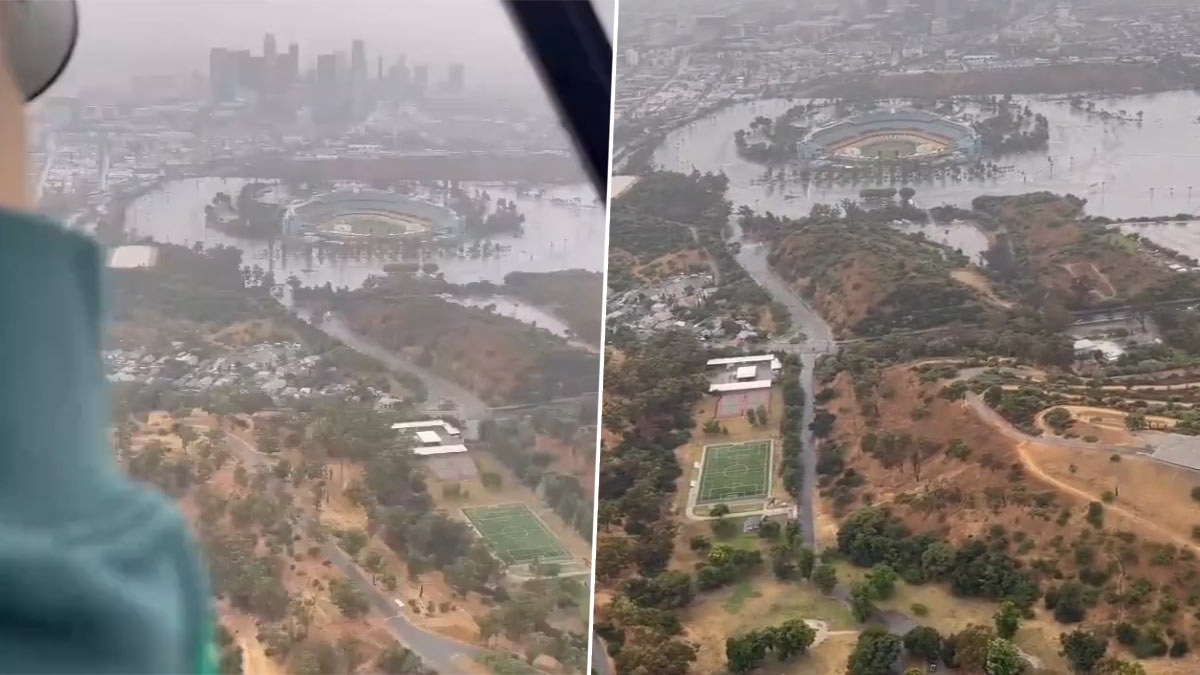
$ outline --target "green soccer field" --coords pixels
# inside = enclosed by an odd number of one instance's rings
[[[521,503],[463,509],[464,514],[497,556],[506,564],[524,564],[536,561],[549,562],[569,559],[569,555],[557,538],[537,517],[528,507]]]
[[[697,504],[738,501],[765,498],[768,494],[770,482],[771,441],[766,440],[732,444],[706,445],[702,464]]]

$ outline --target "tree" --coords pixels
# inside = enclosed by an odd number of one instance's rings
[[[765,635],[759,631],[752,631],[741,636],[726,638],[726,647],[727,668],[733,673],[746,673],[760,666],[765,657],[769,645]]]
[[[338,538],[342,549],[352,557],[357,555],[367,544],[369,539],[366,533],[358,529],[348,529],[338,533]]]
[[[1025,668],[1025,662],[1016,647],[1009,640],[998,637],[992,640],[989,646],[985,668],[986,675],[1020,675]]]
[[[1147,675],[1144,666],[1136,662],[1129,662],[1113,658],[1105,658],[1098,663],[1094,669],[1094,675]]]
[[[1019,629],[1022,616],[1021,611],[1012,601],[1004,601],[993,617],[998,636],[1006,640],[1011,640],[1015,635]]]
[[[639,626],[626,628],[626,639],[615,659],[617,673],[652,673],[656,675],[686,675],[696,659],[696,647],[684,641],[672,639],[663,639],[662,634],[655,630]]]
[[[372,574],[372,583],[374,583],[377,575],[383,570],[385,565],[382,553],[374,549],[369,549],[365,554],[363,560],[363,567]]]
[[[967,672],[977,672],[985,669],[991,643],[995,636],[995,632],[992,627],[983,625],[971,624],[954,636],[955,658],[957,666]]]
[[[814,569],[812,580],[822,592],[827,595],[831,594],[838,583],[836,569],[831,564],[822,564]]]
[[[1080,674],[1090,674],[1094,672],[1096,666],[1104,656],[1107,649],[1107,640],[1097,633],[1080,630],[1077,630],[1060,635],[1061,653],[1069,662],[1073,671]]]
[[[274,454],[279,452],[280,446],[278,431],[272,426],[264,426],[259,428],[256,437],[257,449],[261,452],[267,454]]]
[[[190,444],[199,439],[199,433],[188,424],[181,422],[176,425],[175,433],[180,439],[182,449],[186,450]]]
[[[796,552],[796,557],[798,566],[798,570],[802,578],[806,579],[811,579],[813,574],[816,557],[814,552],[806,547],[800,547]]]
[[[1083,620],[1087,610],[1085,594],[1086,590],[1082,584],[1072,581],[1068,581],[1061,585],[1053,596],[1055,603],[1053,609],[1055,619],[1061,623],[1077,623]]]
[[[353,587],[352,583],[344,579],[335,579],[329,582],[330,598],[346,617],[355,618],[364,614],[369,610],[367,599]]]
[[[882,564],[876,566],[866,575],[865,582],[869,589],[871,595],[874,599],[883,600],[891,598],[895,592],[895,586],[898,576],[894,570],[888,565]]]
[[[876,610],[873,602],[874,598],[871,588],[866,582],[853,584],[850,589],[850,601],[852,613],[858,622],[863,623],[873,616]]]
[[[610,581],[619,577],[627,567],[633,563],[632,550],[635,543],[629,539],[613,537],[600,538],[596,544],[595,553],[595,573],[598,579]]]
[[[954,567],[956,552],[952,546],[945,542],[936,542],[927,547],[921,557],[921,566],[927,579],[936,581],[945,578]]]
[[[1048,425],[1057,432],[1061,433],[1069,427],[1073,419],[1069,411],[1059,406],[1048,411],[1043,418],[1047,425]]]
[[[846,671],[847,675],[891,675],[893,667],[901,656],[903,647],[901,638],[888,634],[886,630],[879,628],[870,628],[860,634],[853,651],[849,658]]]
[[[426,672],[421,659],[410,650],[395,643],[388,645],[379,656],[376,662],[377,670],[388,675],[416,675]]]
[[[776,657],[781,661],[787,660],[797,655],[805,653],[815,640],[816,631],[803,620],[799,619],[794,619],[785,622],[773,630],[773,647]]]
[[[943,637],[935,628],[927,626],[917,626],[904,635],[903,642],[905,649],[912,655],[929,662],[934,662],[939,658],[942,649]]]

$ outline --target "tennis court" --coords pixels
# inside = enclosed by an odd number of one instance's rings
[[[506,564],[521,564],[568,559],[569,555],[555,536],[528,507],[522,504],[507,504],[494,506],[463,509],[463,513],[497,556]]]
[[[705,447],[696,504],[706,504],[766,498],[770,483],[771,440],[758,440],[741,443],[709,445]]]
[[[755,409],[761,406],[769,412],[771,407],[771,388],[766,389],[724,393],[718,397],[715,406],[714,417],[718,419],[734,419],[746,416],[746,410]]]

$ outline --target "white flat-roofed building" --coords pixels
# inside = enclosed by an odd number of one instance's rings
[[[419,456],[424,456],[439,455],[457,453],[464,453],[468,450],[465,445],[457,444],[459,445],[447,445],[425,446],[414,448],[413,453]]]
[[[393,424],[392,429],[396,431],[402,436],[408,436],[414,443],[413,453],[419,456],[425,456],[467,452],[468,448],[462,444],[462,435],[459,429],[442,419],[428,420]]]
[[[445,433],[451,436],[457,436],[461,435],[461,431],[447,422],[439,419],[429,420],[411,422],[397,423],[392,425],[392,429],[399,431],[425,429],[441,427]]]
[[[1117,360],[1126,353],[1125,349],[1115,342],[1111,340],[1094,340],[1093,339],[1079,339],[1074,342],[1074,351],[1077,358],[1089,358],[1097,352],[1101,353],[1104,360],[1109,362]]]
[[[753,388],[769,387],[782,368],[782,364],[777,357],[771,354],[763,354],[732,357],[716,358],[707,361],[707,365],[710,370],[711,393],[734,391],[742,391],[742,388],[727,388],[731,384],[756,384]]]
[[[763,354],[761,355],[756,355],[716,358],[708,360],[706,366],[711,367],[737,365],[754,363],[771,362],[773,368],[782,366],[773,365],[779,363],[775,356],[771,354]]]
[[[763,389],[769,389],[772,385],[772,380],[756,380],[758,381],[715,383],[710,385],[709,393],[725,393]]]

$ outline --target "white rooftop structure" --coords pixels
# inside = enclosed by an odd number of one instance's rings
[[[763,354],[761,355],[754,355],[734,357],[715,358],[707,361],[707,366],[711,367],[744,364],[767,362],[777,362],[773,354]]]
[[[159,250],[156,246],[135,245],[116,247],[109,252],[108,267],[122,269],[145,268],[154,267],[158,259]]]
[[[417,447],[413,451],[414,455],[425,456],[438,455],[467,452],[466,445],[450,445],[428,446]]]
[[[440,436],[434,431],[421,430],[416,432],[416,436],[422,443],[431,444],[437,444],[441,442]]]
[[[771,388],[772,384],[771,380],[759,380],[747,382],[736,382],[720,383],[710,384],[709,393],[726,393],[740,391],[746,391]]]
[[[749,380],[753,378],[757,375],[757,366],[753,365],[749,365],[745,366],[741,366],[737,368],[735,376],[737,380]]]
[[[1076,354],[1100,351],[1106,361],[1113,361],[1118,359],[1127,352],[1125,349],[1116,343],[1110,340],[1102,340],[1081,339],[1074,341],[1074,351]]]
[[[468,452],[468,448],[462,444],[461,430],[440,419],[392,424],[392,430],[408,434],[419,444],[412,450],[414,454],[420,456],[426,456]],[[441,433],[435,430],[440,429]]]
[[[393,424],[392,429],[398,431],[427,429],[441,427],[445,433],[451,436],[457,436],[461,435],[461,430],[440,419],[428,420]]]

